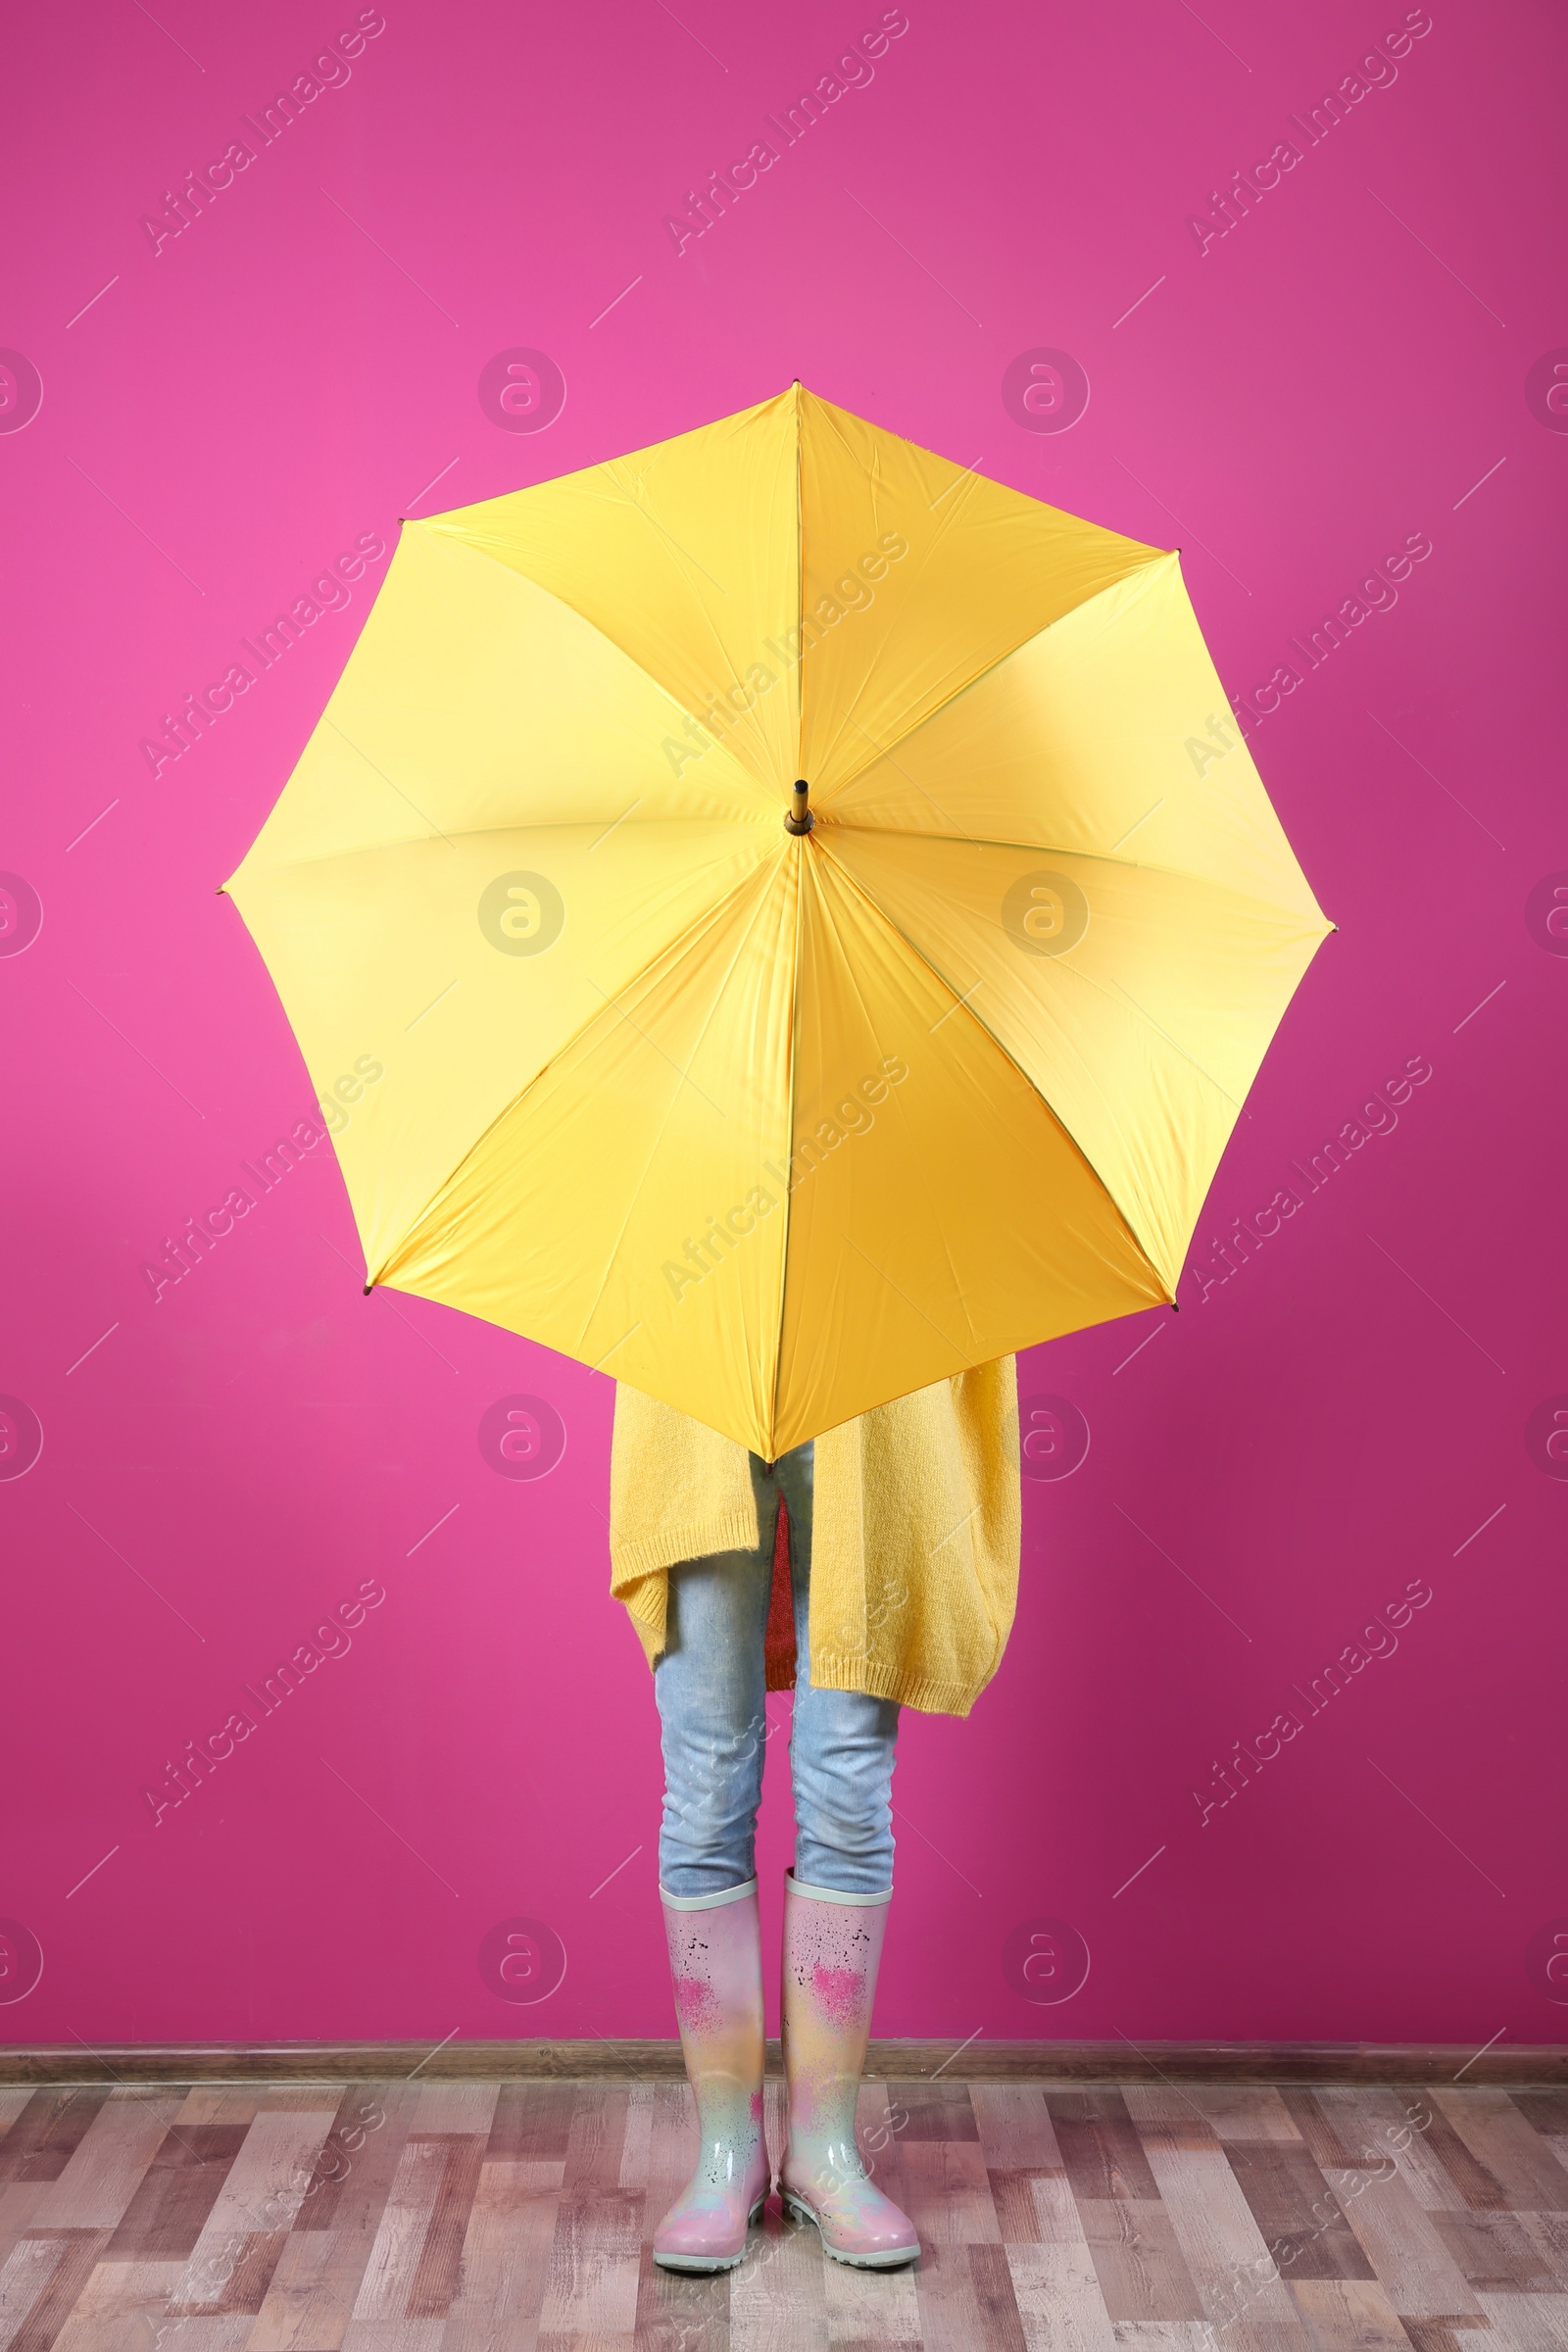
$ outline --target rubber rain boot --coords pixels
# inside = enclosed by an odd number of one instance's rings
[[[917,2233],[908,2216],[873,2183],[856,2138],[856,2113],[890,1895],[862,1899],[801,1885],[786,1873],[783,1964],[782,2033],[788,2092],[788,2134],[778,2181],[787,2212],[815,2224],[828,2256],[853,2267],[883,2269],[909,2263],[920,2253]]]
[[[691,2180],[660,2225],[653,2241],[653,2260],[665,2270],[704,2274],[734,2268],[744,2257],[749,2228],[757,2220],[770,2190],[771,2176],[763,2127],[764,2032],[757,1884],[756,1879],[715,1898],[674,1898],[662,1892],[676,2010],[685,2064],[697,2106],[701,2143],[699,2163]]]

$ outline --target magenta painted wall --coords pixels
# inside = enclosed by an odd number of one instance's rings
[[[1562,1684],[1568,1412],[1561,1168],[1568,920],[1560,549],[1568,445],[1560,22],[1546,6],[1140,4],[1109,12],[909,0],[907,26],[734,208],[678,253],[663,219],[884,17],[872,0],[529,10],[161,1],[158,13],[91,1],[13,24],[0,430],[6,696],[0,960],[7,1137],[0,1249],[0,1636],[5,1663],[0,2034],[19,2040],[670,2033],[655,1873],[658,1741],[647,1667],[606,1586],[610,1384],[507,1335],[392,1294],[363,1298],[355,1235],[329,1148],[312,1152],[193,1272],[155,1300],[140,1267],[308,1110],[307,1075],[234,908],[217,896],[284,781],[367,614],[379,562],[177,760],[140,748],[346,549],[394,541],[399,516],[489,496],[638,446],[766,396],[792,378],[999,479],[1184,555],[1199,612],[1313,888],[1339,923],[1287,1019],[1211,1194],[1175,1316],[1141,1317],[1039,1351],[1019,1369],[1034,1451],[1018,1623],[1003,1672],[968,1723],[906,1717],[899,1774],[900,1886],[878,2026],[905,2034],[1558,2038],[1568,2021]],[[367,1583],[378,1597],[334,1656],[156,1823],[145,1789]],[[479,1432],[496,1400],[525,1394],[559,1414],[565,1450],[542,1477],[502,1476]],[[270,145],[244,123],[355,24],[380,27]],[[548,354],[566,391],[546,430],[479,388],[516,349]],[[169,196],[240,137],[257,155],[180,227]],[[776,1765],[762,1844],[769,1904],[790,1848]],[[1378,604],[1314,662],[1310,632],[1356,597]],[[1350,1126],[1346,1165],[1313,1185],[1310,1154]],[[1348,1650],[1345,1688],[1311,1711],[1313,1676]],[[1394,583],[1360,585],[1412,541],[1429,549]]]

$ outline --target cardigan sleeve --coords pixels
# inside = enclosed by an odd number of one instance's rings
[[[864,1691],[926,1711],[965,1715],[1000,1665],[1015,1611],[1021,1534],[1015,1363],[1010,1355],[953,1377],[868,1412],[818,1441],[809,1622],[811,1677],[818,1686]]]

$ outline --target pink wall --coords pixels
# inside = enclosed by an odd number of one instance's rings
[[[621,452],[760,398],[794,377],[960,461],[1140,538],[1177,544],[1224,679],[1249,697],[1288,663],[1302,679],[1255,723],[1254,752],[1319,898],[1339,923],[1287,1020],[1214,1188],[1176,1316],[1125,1322],[1036,1353],[1019,1385],[1072,1409],[1033,1425],[1042,1477],[1028,1483],[1020,1619],[1003,1673],[968,1724],[907,1718],[899,1776],[900,1894],[878,2024],[892,2034],[1555,2038],[1568,2023],[1561,1724],[1568,1456],[1561,1197],[1563,989],[1562,604],[1552,592],[1568,450],[1559,157],[1564,35],[1545,6],[1444,7],[1406,47],[1402,7],[991,9],[921,0],[874,68],[720,222],[677,254],[662,219],[880,18],[869,4],[536,11],[387,0],[384,25],[270,146],[243,127],[358,12],[162,0],[158,15],[89,3],[15,24],[7,272],[0,445],[8,699],[0,949],[7,1106],[0,1440],[6,1825],[0,1854],[0,2034],[20,2040],[669,2033],[656,1889],[657,1742],[647,1669],[605,1586],[610,1384],[499,1332],[391,1294],[363,1299],[353,1228],[329,1150],[310,1153],[193,1273],[154,1300],[139,1267],[306,1111],[306,1073],[234,908],[215,896],[279,790],[364,619],[378,569],[156,776],[140,744],[361,535]],[[291,1698],[156,1826],[143,1789],[367,1581],[383,1597]],[[499,1398],[544,1398],[565,1446],[541,1478],[500,1476],[478,1434]],[[565,406],[537,436],[503,428],[484,370],[517,347],[550,355]],[[1003,391],[1038,349],[1069,354],[1090,394],[1071,430],[1045,432]],[[1432,550],[1316,668],[1292,648],[1413,534]],[[257,158],[156,252],[141,218],[240,135]],[[1430,1595],[1314,1716],[1297,1690],[1414,1584]],[[1316,1192],[1296,1169],[1414,1060],[1426,1075]],[[1292,127],[1388,33],[1400,53],[1330,131]],[[1223,235],[1210,192],[1286,141],[1301,154]],[[1286,1709],[1301,1727],[1221,1809],[1214,1767]],[[543,1922],[532,2005],[503,1998],[495,1958],[514,1920]],[[1216,1244],[1285,1189],[1301,1203],[1225,1281]],[[775,1786],[763,1843],[770,1901],[789,1849]]]

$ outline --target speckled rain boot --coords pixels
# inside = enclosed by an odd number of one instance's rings
[[[817,2225],[825,2252],[843,2264],[879,2270],[911,2262],[919,2254],[919,2239],[908,2216],[872,2183],[856,2138],[856,2109],[890,1897],[859,1898],[801,1885],[787,1873],[783,1952],[782,2033],[788,2088],[788,2136],[779,2180],[786,2211]]]
[[[749,2228],[760,2212],[772,2185],[762,2119],[764,2034],[757,1884],[756,1880],[711,1899],[662,1896],[684,2060],[697,2105],[701,2144],[698,2167],[688,2186],[665,2215],[654,2236],[653,2259],[665,2270],[708,2274],[736,2267],[744,2256]]]

